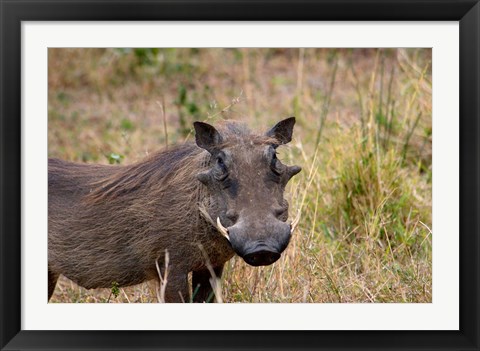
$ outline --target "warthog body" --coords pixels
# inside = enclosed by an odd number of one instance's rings
[[[120,286],[135,285],[151,279],[159,279],[158,265],[164,275],[166,251],[169,257],[165,302],[190,301],[189,273],[193,272],[192,279],[195,302],[208,301],[212,293],[209,266],[219,278],[224,264],[236,253],[251,265],[267,265],[276,261],[289,242],[292,227],[287,222],[288,204],[283,197],[286,182],[301,168],[284,166],[275,156],[275,147],[290,142],[295,118],[290,118],[280,122],[264,135],[255,135],[239,124],[228,123],[219,131],[207,123],[195,122],[196,143],[184,144],[156,153],[137,163],[125,166],[116,166],[81,164],[49,159],[49,170],[48,299],[52,295],[58,276],[62,274],[85,288],[110,288],[115,281]]]

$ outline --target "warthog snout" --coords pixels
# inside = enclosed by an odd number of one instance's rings
[[[223,230],[228,238],[235,252],[249,264],[255,266],[270,265],[279,259],[282,253],[288,245],[291,236],[292,226],[289,224],[273,218],[264,222],[250,222],[245,220],[241,220],[231,227],[226,228],[222,226]]]
[[[253,266],[256,266],[269,265],[273,263],[279,259],[281,255],[279,253],[266,250],[259,250],[261,251],[256,251],[246,255],[242,257],[247,263]]]

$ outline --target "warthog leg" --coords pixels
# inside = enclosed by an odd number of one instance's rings
[[[214,293],[210,279],[213,279],[211,272],[207,269],[203,270],[197,271],[192,272],[192,294],[193,302],[197,303],[210,302],[215,302],[215,297]],[[223,266],[214,268],[213,271],[217,280],[221,278]],[[216,282],[213,283],[216,284]]]
[[[54,291],[59,275],[59,274],[52,272],[49,267],[48,272],[48,299],[49,301]]]
[[[169,277],[166,287],[164,301],[168,303],[179,303],[188,302],[190,298],[188,288],[188,277],[186,273],[181,275],[177,275]]]

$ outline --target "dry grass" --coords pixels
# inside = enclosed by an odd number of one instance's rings
[[[359,49],[172,49],[150,50],[80,49],[49,49],[49,156],[77,161],[106,163],[111,162],[131,163],[152,151],[193,137],[191,126],[194,120],[236,119],[247,123],[254,129],[265,129],[280,119],[293,115],[297,117],[294,142],[279,155],[285,162],[303,165],[303,172],[293,179],[287,190],[293,216],[300,208],[302,219],[289,247],[278,262],[271,266],[258,268],[247,266],[238,256],[227,263],[222,281],[223,302],[431,302],[431,251],[431,51],[426,49],[375,50]],[[86,290],[61,277],[51,302],[157,302],[158,287],[152,282],[121,289],[116,298],[109,289]]]

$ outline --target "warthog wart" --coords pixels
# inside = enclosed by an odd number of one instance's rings
[[[204,122],[194,122],[196,143],[186,143],[155,153],[136,163],[124,166],[82,164],[49,159],[48,190],[49,194],[48,239],[48,300],[52,296],[58,277],[62,274],[85,288],[110,288],[115,281],[119,286],[128,286],[159,278],[168,268],[168,277],[164,297],[166,302],[190,301],[191,289],[194,302],[210,301],[213,293],[210,281],[213,272],[220,279],[225,262],[237,254],[252,266],[268,265],[276,262],[287,246],[298,219],[288,222],[288,204],[284,197],[285,187],[290,178],[302,170],[297,166],[286,166],[276,156],[276,148],[291,141],[295,119],[291,117],[281,121],[263,135],[254,134],[241,124],[226,122],[218,129]],[[188,275],[192,271],[192,289],[188,286]],[[167,251],[169,257],[167,269],[164,261]]]

